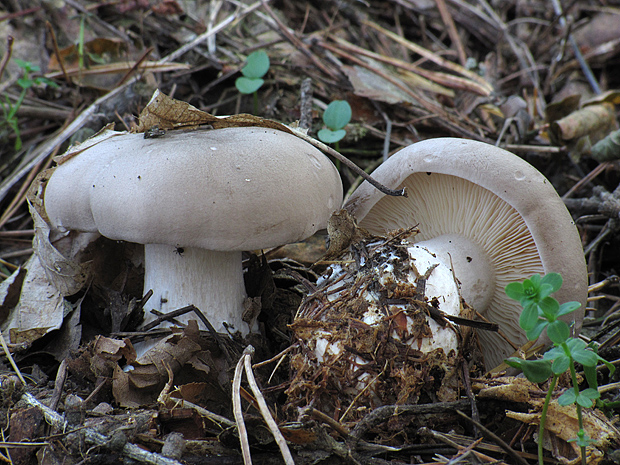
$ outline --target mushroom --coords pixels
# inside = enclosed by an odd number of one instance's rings
[[[72,230],[98,232],[107,238],[145,244],[145,292],[152,288],[151,306],[162,313],[191,304],[199,308],[218,332],[229,328],[245,334],[257,327],[242,320],[245,295],[241,251],[271,247],[304,239],[325,226],[330,214],[339,207],[342,199],[342,185],[337,169],[319,150],[295,136],[278,130],[256,127],[233,127],[188,132],[170,131],[157,137],[108,131],[72,150],[77,154],[58,166],[47,183],[44,195],[45,211],[52,226],[62,231]],[[193,316],[185,315],[176,320],[186,322]],[[156,318],[147,313],[146,322]]]
[[[486,367],[491,370],[528,340],[518,324],[521,306],[505,295],[504,288],[508,283],[525,279],[536,273],[558,272],[563,276],[564,285],[554,296],[561,302],[578,300],[582,305],[582,310],[566,317],[574,319],[574,332],[579,333],[587,296],[587,272],[580,238],[572,218],[550,182],[531,165],[508,151],[481,142],[451,138],[439,138],[413,144],[396,153],[372,173],[374,178],[389,188],[407,188],[408,198],[392,198],[385,196],[364,182],[347,201],[344,208],[356,218],[360,226],[374,234],[382,234],[395,229],[417,226],[420,232],[413,239],[416,245],[431,252],[451,269],[460,284],[460,292],[465,301],[490,321],[498,324],[501,332],[514,344],[509,343],[497,333],[482,331],[478,333]],[[410,250],[413,261],[416,253]],[[549,339],[541,338],[547,344]]]

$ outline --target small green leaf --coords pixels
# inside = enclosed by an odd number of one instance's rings
[[[557,273],[547,273],[541,280],[542,284],[546,284],[551,286],[551,293],[555,292],[561,288],[563,281],[563,279],[561,275]]]
[[[528,340],[533,341],[537,340],[540,336],[544,329],[548,326],[549,322],[547,320],[539,319],[536,325],[531,330],[527,331],[526,332],[526,336]]]
[[[552,366],[552,370],[554,374],[559,375],[563,373],[568,370],[571,362],[570,357],[564,355],[559,357],[558,357],[553,361]]]
[[[523,283],[523,287],[525,296],[529,299],[536,300],[539,288],[538,284],[535,281],[535,277],[539,275],[534,275],[529,279],[525,279]]]
[[[540,383],[546,381],[549,377],[553,375],[550,362],[543,360],[524,360],[520,362],[520,367],[528,380],[535,383]]]
[[[539,317],[538,309],[536,305],[531,304],[526,306],[525,307],[520,316],[519,323],[520,327],[526,331],[533,329],[537,325]]]
[[[592,444],[596,443],[597,441],[593,439],[590,439],[586,433],[585,435],[578,437],[574,439],[569,439],[568,442],[573,442],[573,441],[580,447],[587,447]]]
[[[20,78],[17,80],[17,84],[24,89],[26,89],[30,88],[34,84],[33,80],[32,80],[28,78]]]
[[[513,368],[521,369],[521,364],[524,360],[520,358],[516,357],[511,357],[503,361],[509,366]]]
[[[553,343],[558,345],[566,341],[570,336],[570,330],[568,326],[564,321],[560,320],[556,320],[547,326],[547,335]]]
[[[578,363],[582,364],[582,365],[591,367],[596,366],[599,358],[599,356],[591,350],[587,349],[573,349],[570,350],[572,358]]]
[[[589,387],[594,389],[598,389],[598,383],[596,366],[583,366],[585,376]]]
[[[580,394],[592,400],[594,400],[600,398],[600,392],[596,389],[590,388],[588,388],[580,392],[582,393]]]
[[[559,311],[557,316],[560,317],[564,315],[568,314],[578,309],[581,305],[580,303],[575,301],[570,301],[572,302],[567,302],[560,305]]]
[[[29,74],[34,72],[36,73],[40,72],[40,67],[30,62],[18,59],[14,59],[15,63],[21,68],[23,69],[26,74]]]
[[[576,398],[576,402],[580,405],[585,408],[589,408],[593,406],[594,400],[600,397],[600,393],[596,390],[592,389],[585,389],[579,393]]]
[[[552,286],[548,284],[542,283],[538,294],[538,298],[541,300],[545,298],[549,297],[553,290]]]
[[[546,360],[554,360],[558,358],[558,357],[565,356],[567,355],[563,347],[553,347],[543,354],[543,359]]]
[[[558,312],[560,307],[558,301],[551,297],[546,297],[538,302],[538,305],[544,315],[548,320],[553,321],[557,319]]]
[[[570,388],[565,391],[558,399],[558,404],[562,406],[565,406],[574,404],[576,400],[576,395],[574,389]]]
[[[258,90],[264,83],[264,79],[250,78],[243,76],[236,78],[235,85],[239,92],[243,94],[251,94]]]
[[[330,129],[325,128],[318,131],[318,136],[320,140],[326,143],[333,143],[337,142],[341,140],[345,137],[346,133],[344,129],[333,131]]]
[[[510,298],[514,300],[519,301],[525,296],[523,287],[522,283],[517,282],[513,282],[508,284],[505,288],[505,292],[508,296]]]
[[[270,65],[270,61],[268,55],[262,50],[258,50],[247,56],[246,65],[241,69],[241,73],[248,78],[262,78],[266,74],[269,69]]]
[[[327,127],[333,131],[337,131],[345,127],[350,122],[352,115],[352,111],[348,102],[343,100],[335,100],[328,105],[323,115],[323,121]]]
[[[536,291],[538,291],[540,288],[542,280],[540,274],[533,274],[529,279],[530,284],[531,284]]]
[[[583,340],[575,338],[570,338],[566,343],[571,353],[575,350],[581,350],[586,349],[587,345]]]
[[[87,53],[87,56],[95,63],[101,64],[105,64],[107,62],[106,61],[101,55],[93,53]]]

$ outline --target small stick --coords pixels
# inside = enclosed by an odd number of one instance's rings
[[[246,377],[258,404],[260,411],[272,434],[279,448],[286,465],[296,465],[284,437],[279,429],[259,388],[253,373],[251,361],[251,355],[254,351],[253,346],[248,346],[244,351],[242,358],[244,360]]]
[[[176,460],[168,458],[156,453],[149,452],[134,444],[127,442],[120,452],[123,456],[139,463],[145,463],[159,465],[182,465]],[[40,402],[31,393],[25,393],[22,397],[23,401],[32,406],[38,408],[42,411],[47,422],[57,430],[64,431],[68,431],[68,425],[63,416]],[[110,442],[110,437],[100,433],[90,428],[86,427],[79,430],[84,433],[84,439],[87,444],[93,444],[99,446],[104,446]]]
[[[407,193],[405,188],[399,190],[395,190],[388,188],[373,178],[367,173],[347,158],[332,148],[321,142],[296,130],[295,135],[313,145],[320,150],[338,160],[350,169],[357,175],[361,177],[367,181],[381,192],[387,195],[394,196],[400,196],[407,197]]]
[[[510,456],[518,463],[522,465],[528,465],[528,463],[518,452],[513,449],[504,441],[498,436],[483,425],[475,420],[466,415],[458,409],[456,412],[459,416],[470,422],[475,426],[481,431],[483,435],[492,440],[500,447]]]
[[[233,413],[236,423],[242,451],[243,460],[245,465],[251,465],[252,461],[250,451],[247,429],[244,421],[241,403],[241,394],[240,396],[241,383],[245,353],[239,360],[236,366],[233,381],[233,392],[232,397]]]

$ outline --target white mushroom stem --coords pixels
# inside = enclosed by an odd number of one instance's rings
[[[480,246],[468,238],[458,234],[446,234],[417,243],[416,247],[408,248],[411,258],[415,260],[417,255],[416,248],[422,248],[434,255],[452,272],[452,276],[460,282],[461,295],[469,305],[478,310],[483,310],[487,308],[492,298],[495,284],[495,278],[493,268],[487,255]]]
[[[240,331],[244,336],[252,329],[242,320],[243,302],[246,296],[243,277],[241,252],[220,252],[197,248],[186,247],[181,250],[169,245],[145,244],[145,274],[144,291],[153,290],[153,294],[146,305],[146,321],[152,321],[157,317],[148,311],[153,308],[164,313],[189,305],[194,305],[204,314],[216,331],[226,333],[224,322],[233,331]],[[180,322],[186,323],[191,319],[199,319],[193,312],[177,318]]]
[[[428,301],[437,298],[440,311],[447,315],[462,316],[459,287],[453,271],[455,264],[450,262],[449,255],[455,255],[449,246],[458,245],[468,251],[477,249],[470,241],[458,237],[445,236],[443,241],[438,238],[413,245],[407,248],[410,263],[407,281],[417,287],[420,283],[419,277],[424,277],[424,294]],[[441,348],[445,354],[458,352],[458,342],[456,334],[450,326],[442,327],[428,316],[427,321],[433,336],[419,340],[409,341],[412,347],[425,353]],[[332,335],[326,331],[318,331],[314,352],[319,362],[323,363],[327,358],[338,357],[343,349],[341,341],[337,340],[331,341]],[[380,299],[370,291],[364,291],[369,306],[361,321],[369,325],[378,325],[385,317],[383,310],[377,303]],[[385,284],[396,279],[394,275],[394,263],[389,258],[381,267],[373,270],[380,283]],[[330,275],[334,282],[332,289],[337,289],[343,285],[336,277],[345,271],[338,266],[331,266],[333,271]],[[393,304],[390,311],[391,315],[405,309],[405,305]],[[413,320],[407,317],[407,334],[413,334]],[[369,378],[360,376],[358,389],[362,389]],[[339,297],[337,292],[328,293],[328,300],[333,301]],[[366,362],[357,356],[354,363],[362,367]],[[484,256],[476,256],[476,262],[484,262]],[[400,341],[397,331],[393,331],[392,337]],[[487,271],[473,270],[485,275]],[[474,263],[474,259],[470,262],[466,261],[467,265]],[[414,266],[417,273],[413,271]]]

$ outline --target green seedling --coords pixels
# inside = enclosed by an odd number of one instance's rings
[[[40,73],[40,67],[26,61],[16,59],[15,62],[23,71],[23,76],[17,80],[17,84],[21,88],[21,92],[15,103],[11,103],[7,95],[5,97],[4,102],[0,102],[4,117],[4,124],[8,125],[15,134],[16,138],[14,147],[16,152],[22,148],[22,142],[18,123],[17,112],[25,99],[28,89],[35,85],[48,85],[55,88],[59,88],[57,84],[49,79],[41,76],[36,77],[32,77],[32,73]]]
[[[348,102],[344,100],[337,100],[330,103],[323,114],[323,121],[326,127],[322,129],[317,133],[320,140],[326,143],[333,143],[337,144],[346,136],[346,130],[343,129],[350,122],[352,115],[352,111]],[[339,147],[337,145],[335,150],[339,151]]]
[[[252,53],[247,57],[246,64],[241,70],[243,76],[236,78],[235,85],[239,92],[243,94],[253,94],[254,98],[254,114],[258,113],[258,102],[257,91],[264,83],[263,76],[268,72],[270,65],[270,61],[268,56],[263,50],[259,50]]]
[[[564,406],[575,404],[577,413],[579,428],[575,441],[581,450],[582,463],[586,465],[586,446],[592,442],[583,427],[582,407],[592,407],[600,395],[596,378],[596,367],[599,361],[604,363],[612,374],[615,368],[595,352],[594,348],[587,345],[583,340],[571,337],[569,325],[559,318],[574,312],[582,305],[577,302],[560,303],[550,295],[562,287],[562,276],[556,273],[550,273],[542,277],[536,274],[520,283],[509,283],[504,290],[509,297],[520,302],[523,309],[519,322],[520,327],[525,331],[528,340],[536,340],[545,330],[553,345],[539,360],[524,360],[513,356],[505,361],[508,365],[522,370],[527,379],[536,383],[541,383],[551,378],[540,418],[538,448],[539,464],[543,465],[543,435],[548,408],[559,376],[569,370],[572,383],[572,388],[566,390],[557,400],[559,405]],[[582,364],[589,387],[580,391],[574,363]]]

